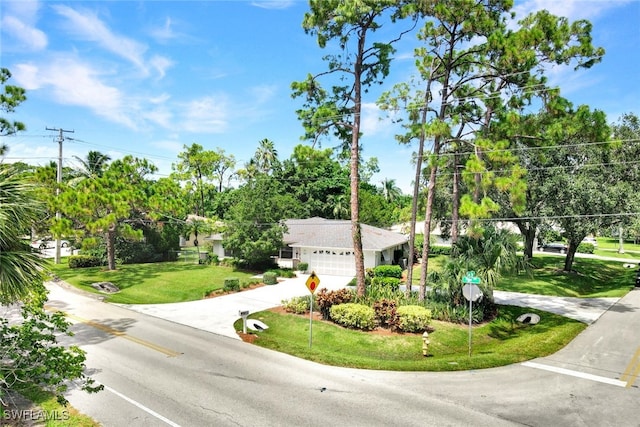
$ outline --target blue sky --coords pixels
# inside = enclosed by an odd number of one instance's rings
[[[14,74],[9,83],[25,87],[28,99],[9,118],[25,122],[28,131],[2,139],[11,149],[4,160],[43,164],[58,158],[54,132],[45,131],[45,127],[75,130],[64,144],[64,164],[72,167],[91,150],[97,150],[116,158],[129,154],[148,158],[160,168],[159,175],[167,175],[184,145],[196,142],[208,149],[220,148],[236,157],[239,169],[253,154],[261,138],[273,140],[281,160],[289,157],[303,132],[295,113],[301,102],[291,99],[290,83],[327,69],[314,37],[305,34],[300,24],[308,7],[305,1],[0,1],[0,64]],[[563,95],[577,105],[586,104],[606,112],[610,122],[626,112],[640,113],[640,1],[555,1],[516,1],[517,18],[540,8],[571,19],[589,19],[593,24],[594,43],[607,51],[603,61],[591,69],[577,72],[565,67],[548,70],[551,84],[560,87]],[[372,92],[363,107],[364,158],[378,157],[381,171],[372,180],[393,179],[409,195],[413,173],[410,160],[413,147],[398,145],[394,139],[394,127],[375,108],[376,92]],[[379,90],[386,90],[413,74],[413,38],[400,44],[391,74]],[[325,141],[323,148],[335,145]]]

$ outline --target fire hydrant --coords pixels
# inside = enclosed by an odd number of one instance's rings
[[[428,337],[428,333],[425,331],[422,336],[423,344],[422,346],[423,356],[427,357],[428,355],[429,357],[428,346],[430,342]]]

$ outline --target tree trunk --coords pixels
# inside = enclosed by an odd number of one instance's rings
[[[619,246],[618,253],[622,254],[625,253],[624,246],[623,247],[624,242],[623,231],[623,227],[621,226],[619,226],[619,237],[618,235],[619,241]]]
[[[458,156],[455,152],[453,158],[453,178],[452,201],[452,213],[451,236],[451,241],[452,245],[455,245],[458,239],[459,221],[459,181],[458,160]]]
[[[533,259],[533,250],[534,246],[537,227],[530,225],[528,221],[527,222],[519,220],[518,221],[514,221],[524,238],[524,253],[525,259]]]
[[[357,295],[361,297],[365,296],[366,290],[364,260],[361,231],[359,216],[359,131],[361,118],[361,101],[362,97],[361,86],[361,78],[362,68],[361,63],[362,57],[360,54],[354,66],[355,75],[354,86],[355,90],[354,97],[355,103],[350,158],[351,162],[350,167],[350,192],[351,222],[356,271]],[[360,41],[359,52],[363,51],[364,40],[361,37]]]
[[[567,272],[571,272],[572,270],[573,263],[575,258],[575,254],[577,249],[577,245],[576,245],[571,241],[569,241],[569,243],[565,260],[563,271]]]
[[[106,238],[107,256],[108,270],[116,270],[115,255],[115,236],[116,234],[115,230],[115,226],[110,226],[107,231],[105,236]]]
[[[425,134],[423,130],[420,134],[418,150],[416,161],[416,169],[414,179],[413,194],[411,210],[410,230],[409,239],[409,252],[408,267],[406,285],[406,296],[409,297],[412,291],[413,273],[413,264],[415,256],[415,229],[417,221],[417,212],[419,192],[421,183],[422,167],[424,152]],[[427,110],[430,91],[431,79],[427,84],[427,89],[425,92],[425,106],[422,112],[421,119],[422,130],[426,126],[427,116]]]
[[[431,169],[428,187],[428,191],[425,216],[424,229],[424,239],[422,255],[421,274],[420,280],[419,299],[420,301],[424,301],[426,294],[426,285],[428,270],[428,257],[430,249],[430,240],[431,222],[433,214],[433,204],[435,196],[437,169],[437,162],[433,162]],[[434,141],[434,154],[437,158],[439,154],[440,148],[440,137],[436,137]]]

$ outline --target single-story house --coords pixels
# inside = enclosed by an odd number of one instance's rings
[[[356,271],[351,230],[351,222],[347,220],[333,220],[317,217],[305,219],[291,219],[285,221],[288,231],[283,237],[285,247],[281,250],[277,259],[279,266],[287,268],[296,268],[298,263],[308,263],[308,271],[313,271],[318,274],[354,276]],[[365,268],[372,268],[380,265],[401,264],[404,250],[408,242],[408,237],[402,234],[367,225],[361,223],[362,242]]]

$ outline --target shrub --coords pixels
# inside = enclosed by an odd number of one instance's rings
[[[372,330],[375,326],[375,313],[373,308],[362,304],[350,303],[341,304],[333,305],[330,310],[330,318],[336,323],[348,328],[367,330]]]
[[[303,314],[309,312],[309,297],[300,296],[285,300],[281,301],[286,312],[298,314]]]
[[[397,291],[401,283],[401,279],[394,277],[374,277],[371,282],[371,286],[387,287]]]
[[[226,292],[227,291],[239,291],[240,289],[240,283],[238,278],[228,278],[224,280],[223,290]]]
[[[398,319],[398,327],[401,331],[408,332],[423,332],[428,329],[432,316],[431,311],[422,306],[412,305],[398,307],[397,311]]]
[[[323,319],[328,321],[330,318],[330,310],[333,305],[348,303],[354,300],[354,293],[347,289],[341,289],[334,291],[329,291],[325,288],[321,288],[316,295],[316,300]]]
[[[292,269],[286,268],[281,268],[276,270],[272,270],[272,272],[276,273],[278,277],[288,278],[292,278],[295,277],[295,273]]]
[[[299,271],[304,272],[308,270],[308,263],[304,262],[302,262],[297,265],[298,272]]]
[[[68,258],[68,263],[70,268],[81,268],[94,267],[104,265],[102,260],[100,257],[88,255],[73,255]]]
[[[253,285],[259,284],[262,282],[259,280],[250,280],[242,283],[241,285],[242,289],[247,288]]]
[[[384,299],[377,301],[373,304],[373,308],[375,313],[376,319],[377,324],[382,327],[387,327],[393,330],[397,330],[399,325],[398,323],[397,304],[395,300]]]
[[[263,282],[267,285],[273,285],[277,284],[277,273],[269,271],[263,274]]]
[[[434,245],[429,248],[430,249],[429,254],[430,256],[443,255],[451,255],[451,247],[447,246],[436,246]]]
[[[579,253],[593,254],[595,248],[593,244],[589,243],[580,243],[578,246],[576,251]]]
[[[381,278],[383,277],[388,278],[395,278],[402,279],[402,268],[397,265],[379,265],[374,268],[374,276]]]

